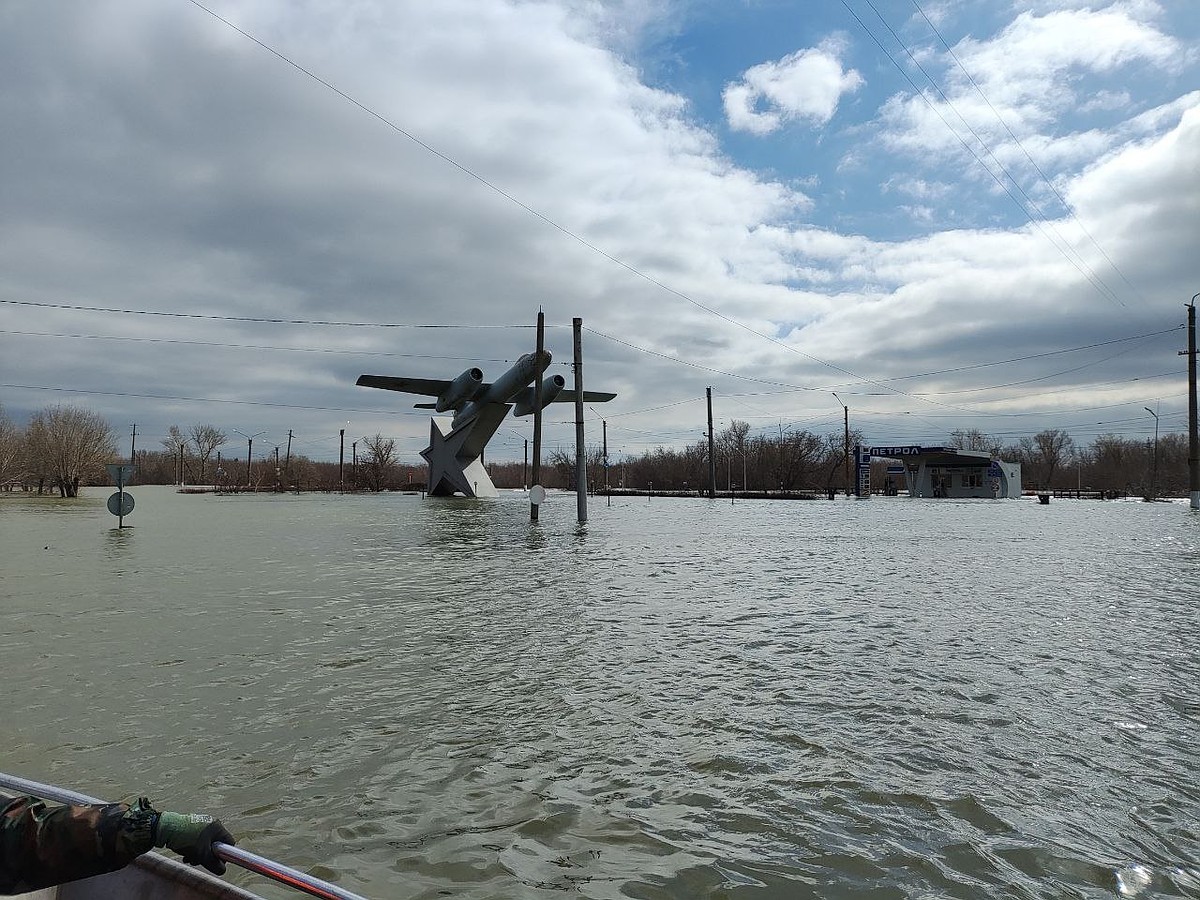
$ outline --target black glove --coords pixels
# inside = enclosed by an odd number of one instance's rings
[[[219,820],[211,816],[164,812],[159,815],[154,842],[156,846],[167,847],[182,856],[184,862],[193,865],[202,865],[214,874],[224,875],[226,866],[213,850],[214,841],[234,845],[235,839]]]

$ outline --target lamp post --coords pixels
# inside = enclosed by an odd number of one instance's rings
[[[1143,408],[1155,418],[1155,437],[1153,455],[1153,460],[1151,490],[1151,499],[1157,498],[1157,479],[1158,457],[1159,425],[1159,415],[1148,407]]]
[[[252,445],[254,438],[267,433],[266,431],[262,431],[252,434],[248,434],[236,429],[232,429],[237,433],[247,438],[248,442],[247,467],[246,470],[246,483],[247,487],[251,486]]]
[[[846,497],[850,498],[850,459],[849,455],[850,443],[850,437],[848,421],[848,405],[844,404],[835,392],[830,392],[843,408],[844,412],[844,485]]]

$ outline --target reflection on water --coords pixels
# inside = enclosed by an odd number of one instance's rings
[[[0,533],[5,551],[3,646],[10,720],[18,722],[0,768],[109,797],[144,791],[166,806],[219,811],[247,846],[376,897],[538,897],[568,891],[589,897],[823,897],[1200,896],[1196,811],[1200,806],[1195,739],[1200,713],[1194,585],[1200,560],[1200,518],[1174,504],[885,501],[720,504],[698,499],[592,503],[587,526],[576,525],[574,497],[554,496],[533,525],[523,493],[480,502],[401,495],[212,497],[139,487],[137,508],[119,532],[99,497],[77,504],[0,501]],[[288,895],[243,873],[233,878],[270,897]]]

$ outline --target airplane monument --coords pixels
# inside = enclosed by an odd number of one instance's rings
[[[356,385],[434,397],[434,402],[416,403],[414,407],[442,413],[453,410],[453,417],[431,417],[430,446],[420,453],[429,465],[428,493],[432,496],[447,496],[460,493],[468,497],[493,497],[499,495],[482,462],[484,448],[511,409],[517,417],[536,412],[536,380],[542,377],[553,359],[548,351],[524,355],[494,382],[485,383],[480,367],[469,368],[452,380],[366,375],[358,377]],[[574,402],[575,391],[565,389],[565,379],[560,375],[551,375],[541,380],[541,404],[543,408],[553,402]],[[583,402],[607,402],[615,397],[615,393],[583,391]]]

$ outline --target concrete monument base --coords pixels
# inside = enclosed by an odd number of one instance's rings
[[[482,460],[483,449],[498,428],[508,410],[507,406],[498,406],[494,409],[486,408],[479,415],[457,429],[453,427],[453,419],[446,417],[431,417],[430,446],[420,453],[429,465],[428,493],[432,496],[450,496],[457,493],[469,497],[493,498],[498,496],[498,492],[490,478]]]

